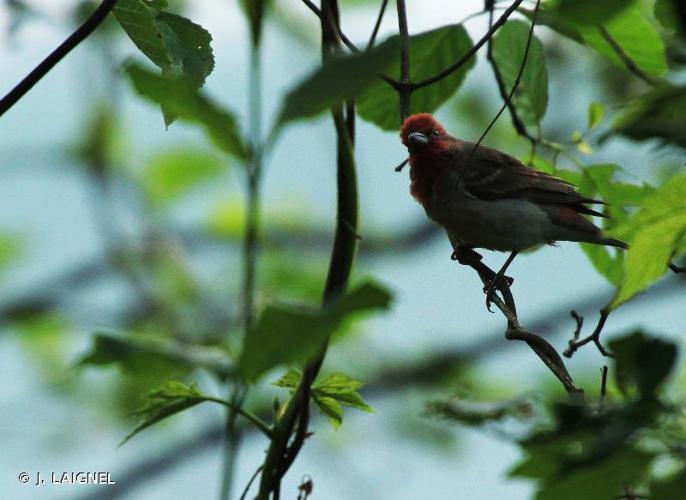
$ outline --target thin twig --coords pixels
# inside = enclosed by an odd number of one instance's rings
[[[649,85],[656,86],[659,82],[639,68],[637,64],[633,61],[611,34],[605,27],[601,25],[598,28],[603,37],[629,71]]]
[[[507,20],[510,16],[519,6],[523,0],[515,0],[503,13],[482,38],[466,53],[457,61],[442,71],[432,77],[416,82],[408,84],[413,91],[433,84],[445,78],[463,66],[495,33]]]
[[[686,273],[686,267],[680,266],[677,265],[671,262],[669,264],[668,262],[668,267],[674,274]]]
[[[506,89],[502,74],[493,56],[493,40],[491,36],[488,41],[487,50],[487,58],[492,68],[499,92],[506,105],[511,117],[513,125],[518,134],[524,137],[531,142],[533,149],[536,143],[536,138],[529,133],[525,125],[521,119],[514,104],[510,98]],[[489,7],[489,28],[493,26],[494,6],[492,3]],[[535,17],[533,22],[535,23]]]
[[[577,319],[577,328],[576,328],[572,339],[568,342],[568,348],[563,353],[566,358],[571,358],[578,349],[587,343],[592,342],[595,344],[602,355],[608,357],[614,357],[614,355],[603,346],[600,340],[600,336],[610,312],[608,308],[605,308],[600,311],[600,317],[595,329],[590,335],[582,339],[579,339],[580,333],[579,323]]]
[[[239,499],[240,500],[245,500],[245,497],[246,498],[250,488],[254,481],[262,470],[264,466],[260,465],[255,472],[251,477],[248,482],[244,490]]]
[[[59,62],[77,46],[83,41],[100,25],[118,1],[116,0],[103,0],[102,3],[84,23],[20,82],[4,97],[0,101],[0,117],[6,112],[15,104]]]
[[[374,26],[373,30],[366,48],[366,50],[370,50],[374,45],[381,23],[383,19],[387,4],[389,0],[382,0],[382,2],[379,13]]]
[[[407,16],[405,4],[405,0],[396,0],[397,5],[400,46],[400,87],[398,91],[400,103],[400,111],[401,123],[403,123],[410,113],[410,103],[412,91],[409,87],[410,79],[410,42],[408,30]]]
[[[336,27],[337,35],[346,47],[353,53],[358,54],[362,52],[340,29],[337,23],[333,23]],[[305,5],[321,19],[322,19],[322,11],[310,0],[302,0]]]
[[[210,397],[203,398],[208,401],[215,402],[233,410],[236,413],[242,416],[253,424],[258,429],[266,435],[267,437],[272,438],[273,432],[271,428],[263,421],[259,417],[237,405],[235,403],[218,398]]]
[[[599,408],[601,412],[603,410],[606,402],[607,392],[608,369],[608,365],[603,365],[601,369],[601,380],[600,397]]]

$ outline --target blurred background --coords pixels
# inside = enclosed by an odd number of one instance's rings
[[[195,407],[117,447],[136,421],[126,415],[141,404],[143,394],[167,380],[196,381],[208,393],[226,393],[216,379],[182,361],[194,348],[215,352],[237,348],[228,338],[236,332],[245,198],[243,168],[214,148],[198,130],[178,122],[166,130],[158,108],[136,97],[121,74],[121,64],[139,54],[120,28],[110,19],[0,120],[0,368],[3,384],[0,394],[0,498],[22,499],[45,498],[218,498],[221,477],[224,411],[209,405]],[[484,400],[563,392],[554,378],[525,345],[504,340],[502,316],[487,313],[478,275],[450,261],[451,246],[410,196],[408,173],[392,171],[406,154],[397,137],[360,120],[356,142],[361,202],[361,244],[354,279],[373,277],[394,292],[391,311],[347,326],[354,330],[331,350],[326,369],[341,369],[367,382],[363,393],[375,414],[347,411],[343,426],[334,432],[324,418],[316,418],[311,438],[285,480],[283,491],[293,498],[304,475],[314,479],[314,499],[529,498],[532,486],[506,476],[521,454],[500,428],[465,429],[426,413],[426,401],[455,394],[477,394]],[[258,271],[258,305],[279,300],[316,302],[321,295],[332,239],[335,216],[335,137],[329,116],[290,125],[266,160],[263,195],[264,215]],[[575,328],[568,311],[575,309],[592,322],[613,291],[576,244],[564,243],[521,256],[510,268],[522,323],[563,349]],[[588,103],[599,100],[612,113],[634,85],[623,71],[540,27],[535,33],[544,41],[550,81],[550,102],[543,126],[547,139],[563,142],[586,125]],[[4,94],[71,32],[92,4],[66,0],[13,2],[0,3],[0,89]],[[266,24],[263,53],[265,123],[271,124],[285,92],[320,63],[318,22],[300,1],[278,1]],[[217,67],[206,83],[207,92],[235,111],[243,123],[247,114],[248,28],[235,1],[176,2],[173,8],[211,31]],[[607,338],[642,327],[680,341],[686,330],[684,278],[668,276],[637,300],[613,314],[603,335]],[[615,138],[597,145],[603,126],[588,140],[594,151],[577,154],[582,162],[622,164],[627,182],[654,181],[684,164],[678,152],[654,143]],[[453,134],[475,141],[502,104],[483,54],[460,90],[437,114]],[[460,20],[483,7],[480,1],[407,1],[412,33]],[[180,347],[179,359],[133,349],[114,364],[104,354],[118,346],[96,346],[95,334],[110,332],[169,337]],[[20,485],[19,472],[109,471],[117,486]],[[343,27],[352,40],[366,40],[378,10],[375,1],[343,0]],[[246,431],[237,456],[235,498],[262,460],[266,439]],[[567,365],[579,385],[598,387],[603,359],[594,348],[581,349]],[[517,137],[505,113],[484,142],[524,158],[528,144]],[[250,404],[265,407],[280,390],[267,386],[251,395]],[[485,15],[465,23],[473,40],[488,28]],[[381,27],[380,40],[396,31],[394,10],[390,8]],[[486,253],[486,263],[499,268],[506,256]]]

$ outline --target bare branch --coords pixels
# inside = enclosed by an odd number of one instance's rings
[[[600,311],[600,317],[595,329],[590,335],[580,340],[581,326],[583,323],[583,317],[580,321],[574,315],[574,311],[572,311],[572,315],[578,323],[572,339],[568,342],[568,347],[563,353],[566,358],[571,358],[576,351],[582,346],[590,342],[594,343],[603,356],[610,357],[614,357],[614,355],[603,346],[600,340],[600,336],[610,312],[608,308],[605,308]]]
[[[409,38],[405,0],[396,0],[397,6],[400,43],[400,85],[398,91],[400,102],[400,110],[401,124],[409,116],[410,110],[410,104],[412,89],[408,87],[410,80],[410,53]]]
[[[77,46],[82,42],[103,22],[107,15],[116,4],[117,0],[103,0],[103,2],[83,24],[47,57],[4,97],[0,101],[0,117],[6,112],[15,104],[58,63]]]
[[[370,50],[374,46],[377,35],[387,6],[388,0],[383,0],[380,9],[379,14],[376,21],[366,49],[366,50]]]

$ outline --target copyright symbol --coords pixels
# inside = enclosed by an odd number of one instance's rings
[[[26,472],[21,472],[18,476],[18,478],[20,482],[25,484],[29,482],[30,477],[28,473]]]

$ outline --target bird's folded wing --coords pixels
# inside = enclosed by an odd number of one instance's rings
[[[602,204],[602,201],[580,195],[572,184],[554,176],[534,169],[525,165],[515,158],[485,146],[479,146],[473,154],[467,165],[463,165],[461,177],[464,189],[475,197],[486,200],[513,199],[526,199],[535,203],[573,206],[577,211],[591,215],[603,215],[583,205],[585,204]]]

